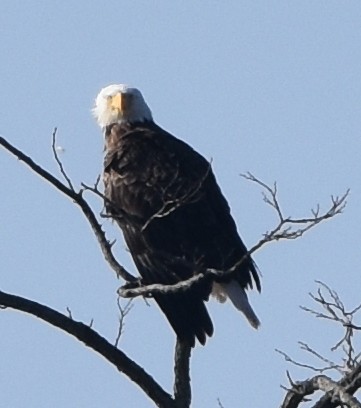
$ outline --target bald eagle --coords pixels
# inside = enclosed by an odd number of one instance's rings
[[[135,264],[141,276],[142,285],[156,284],[170,285],[185,280],[209,268],[227,271],[248,253],[238,233],[227,202],[217,183],[209,162],[191,147],[161,128],[153,121],[152,114],[141,93],[138,89],[121,84],[105,87],[97,96],[93,113],[104,133],[105,141],[105,154],[103,178],[105,190],[105,207],[107,212],[119,225]],[[255,329],[260,325],[259,320],[249,304],[245,290],[254,286],[260,291],[260,281],[255,264],[249,255],[236,267],[233,273],[213,280],[207,280],[185,292],[169,294],[155,294],[154,298],[179,338],[193,347],[196,339],[204,345],[207,337],[213,335],[213,325],[204,302],[208,300],[211,293],[223,302],[228,297],[237,309],[241,311]]]

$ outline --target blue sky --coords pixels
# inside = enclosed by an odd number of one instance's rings
[[[230,1],[226,2],[158,1],[33,1],[2,1],[0,23],[0,133],[52,172],[58,173],[51,152],[51,133],[58,126],[58,143],[66,149],[62,159],[75,184],[94,182],[102,167],[102,135],[91,115],[93,101],[100,88],[111,83],[125,82],[141,89],[158,123],[212,160],[217,178],[230,204],[243,239],[250,247],[276,222],[275,214],[263,203],[259,188],[243,180],[238,174],[250,171],[269,184],[277,179],[282,207],[286,215],[305,216],[317,202],[326,210],[330,194],[341,194],[352,188],[345,214],[315,229],[300,240],[270,245],[254,255],[263,275],[263,294],[252,293],[249,297],[263,324],[256,333],[230,305],[208,304],[215,326],[215,335],[204,348],[196,347],[192,363],[194,407],[216,407],[218,397],[226,408],[278,406],[284,393],[278,385],[286,383],[285,369],[289,368],[274,349],[279,348],[307,362],[297,347],[297,340],[307,341],[319,350],[327,351],[340,335],[332,326],[314,321],[298,308],[300,304],[310,305],[307,293],[316,287],[314,280],[319,278],[338,290],[351,307],[360,302],[360,256],[359,245],[360,216],[361,86],[361,5],[359,1]],[[88,224],[72,203],[2,150],[0,154],[2,199],[0,203],[1,265],[0,289],[38,301],[64,312],[69,306],[75,319],[87,322],[94,318],[94,327],[109,340],[115,339],[117,330],[116,290],[120,283],[104,261]],[[67,335],[31,317],[7,310],[0,312],[1,386],[2,404],[7,407],[152,407],[146,396],[103,359]],[[156,306],[148,307],[138,299],[127,321],[120,347],[152,374],[166,389],[171,390],[174,335]],[[116,227],[106,223],[109,238],[117,238],[116,252],[120,261],[130,270],[135,270]],[[293,368],[293,378],[305,378],[310,374]],[[101,210],[101,202],[90,196],[96,212]]]

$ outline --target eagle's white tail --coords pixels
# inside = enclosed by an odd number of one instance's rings
[[[260,322],[252,308],[248,300],[245,290],[241,287],[237,281],[233,280],[228,283],[220,283],[214,284],[213,289],[213,293],[217,299],[224,302],[225,300],[225,295],[228,297],[236,308],[243,313],[253,328],[257,329],[260,325]]]

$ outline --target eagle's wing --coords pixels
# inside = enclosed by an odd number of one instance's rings
[[[173,183],[177,179],[176,156],[168,155],[166,150],[160,149],[157,143],[150,137],[153,132],[132,132],[122,138],[121,148],[107,149],[104,167],[104,173],[105,195],[108,199],[105,204],[108,211],[121,227],[128,247],[145,284],[157,283],[166,284],[173,284],[192,276],[195,270],[193,265],[189,265],[180,251],[168,252],[165,243],[177,231],[162,231],[163,237],[158,236],[156,242],[152,242],[154,234],[154,227],[163,217],[164,203],[175,194],[174,190],[170,192],[169,188],[175,187]],[[211,336],[213,332],[213,326],[203,301],[208,298],[210,290],[210,284],[189,291],[168,295],[154,295],[155,299],[168,319],[179,338],[186,340],[192,347],[195,342],[195,336],[204,345],[207,335]],[[162,224],[162,229],[166,226]]]

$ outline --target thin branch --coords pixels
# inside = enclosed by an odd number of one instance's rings
[[[92,210],[87,202],[82,196],[82,191],[78,192],[75,191],[65,185],[59,180],[37,164],[32,159],[16,148],[0,136],[0,145],[26,164],[30,169],[50,183],[61,192],[72,200],[78,205],[90,224],[93,231],[98,241],[105,259],[113,270],[116,272],[117,277],[121,277],[128,282],[133,282],[137,280],[134,276],[129,273],[126,269],[117,262],[112,252],[112,247],[110,243],[107,239],[103,230]]]
[[[68,316],[72,321],[73,319],[73,318],[71,310],[69,307],[66,307],[66,311],[68,312]]]
[[[331,351],[336,351],[341,347],[346,356],[344,369],[349,370],[354,368],[359,362],[359,355],[355,355],[355,350],[352,341],[355,331],[361,330],[360,326],[354,324],[353,320],[356,314],[360,310],[361,304],[349,311],[346,309],[337,292],[328,287],[326,284],[320,281],[315,281],[320,287],[317,291],[317,295],[310,293],[309,295],[318,305],[322,307],[323,312],[316,311],[310,308],[302,307],[301,308],[317,317],[335,322],[342,326],[345,331],[343,337],[331,347]],[[326,294],[329,299],[323,294],[321,288],[326,291]]]
[[[335,364],[329,361],[330,365],[322,367],[317,367],[307,364],[301,363],[293,359],[287,354],[279,349],[275,349],[275,351],[283,356],[286,362],[288,362],[296,366],[303,368],[309,369],[315,372],[323,373],[324,371],[335,369],[340,371],[340,367]],[[318,357],[323,361],[323,357],[314,351],[315,350],[309,349],[312,350],[312,354],[316,355]]]
[[[175,195],[176,198],[168,199],[165,200],[162,207],[147,220],[142,227],[142,231],[146,230],[150,223],[155,219],[159,218],[163,218],[169,215],[173,212],[178,208],[187,204],[194,202],[198,200],[198,196],[197,196],[200,192],[203,184],[207,178],[211,169],[211,165],[212,161],[210,161],[206,171],[200,179],[192,186],[184,192],[183,192],[181,196]],[[163,192],[163,197],[167,197],[167,191],[172,189],[173,186],[178,177],[178,172],[176,172],[173,178]],[[169,195],[174,196],[174,192]]]
[[[104,201],[107,199],[100,191],[98,188],[101,178],[101,177],[99,174],[93,187],[91,186],[86,185],[85,183],[81,183],[81,184],[83,191],[90,191],[98,196]]]
[[[58,153],[56,147],[56,143],[57,127],[55,127],[53,131],[52,138],[52,149],[54,157],[57,163],[61,173],[66,181],[67,181],[69,187],[74,193],[75,191],[75,190],[73,185],[70,179],[67,175],[65,171],[62,163],[58,155]]]
[[[344,367],[341,367],[343,366],[337,364],[329,359],[323,356],[319,353],[317,352],[306,343],[301,341],[297,343],[299,343],[301,350],[303,350],[309,353],[327,365],[320,369],[318,371],[322,373],[323,371],[335,369],[336,370],[342,374],[345,372]]]
[[[175,407],[173,398],[167,393],[160,386],[145,370],[132,360],[124,353],[111,344],[94,330],[85,324],[73,320],[69,317],[62,314],[46,306],[22,297],[13,295],[0,291],[0,304],[32,315],[70,334],[101,355],[140,387],[155,403],[159,407],[167,408],[170,407]]]
[[[119,318],[119,322],[118,331],[115,342],[115,347],[118,347],[119,342],[122,334],[123,334],[125,325],[125,319],[126,317],[133,307],[132,301],[133,299],[128,300],[125,305],[124,308],[120,303],[120,297],[118,296],[117,302],[119,313],[120,313]]]
[[[221,408],[225,408],[220,399],[221,398],[217,398],[218,407]]]
[[[329,209],[321,215],[320,212],[320,207],[318,204],[315,209],[311,209],[312,217],[298,218],[286,217],[283,213],[280,206],[277,195],[277,186],[276,182],[272,188],[260,180],[249,172],[245,174],[241,174],[242,177],[261,186],[267,193],[263,192],[263,200],[276,211],[279,221],[278,225],[272,230],[264,234],[264,239],[268,242],[286,239],[296,239],[302,236],[306,232],[313,228],[318,224],[339,214],[343,211],[347,203],[346,200],[350,192],[349,188],[343,196],[331,196],[331,205]]]

